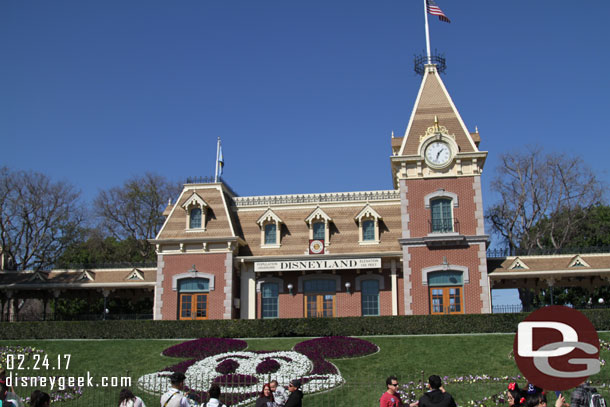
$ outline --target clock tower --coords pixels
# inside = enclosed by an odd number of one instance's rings
[[[479,150],[480,138],[478,132],[469,132],[442,81],[436,65],[425,65],[421,86],[404,137],[392,139],[392,171],[394,186],[400,191],[402,236],[399,240],[403,254],[403,286],[401,291],[404,307],[400,314],[423,314],[490,313],[491,309],[490,289],[487,274],[486,248],[488,240],[484,227],[481,176],[487,153]]]

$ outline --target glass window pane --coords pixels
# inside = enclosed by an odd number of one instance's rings
[[[441,286],[462,285],[462,272],[454,271],[439,271],[437,272],[433,272],[428,274],[428,286]]]
[[[183,295],[181,298],[181,317],[183,318],[187,318],[191,317],[191,295]]]
[[[200,208],[194,208],[190,210],[190,215],[189,228],[193,229],[197,228],[201,228],[202,214],[202,212]]]
[[[207,295],[201,294],[203,295],[197,295],[197,317],[202,318],[206,318],[207,316]]]
[[[336,284],[335,280],[323,279],[316,279],[314,280],[308,280],[304,281],[304,292],[336,292]]]
[[[322,240],[325,239],[325,226],[324,222],[317,222],[313,224],[313,239],[318,239]]]
[[[453,223],[451,211],[451,199],[443,198],[439,199],[435,199],[431,201],[431,212],[432,232],[442,232],[444,233],[453,231]]]
[[[262,300],[261,304],[262,314],[262,318],[277,318],[278,314],[279,304],[278,305],[279,285],[276,283],[264,283],[261,288]]]
[[[209,291],[209,279],[203,278],[186,278],[178,280],[178,290],[181,292],[205,292]]]
[[[375,315],[379,315],[379,284],[378,280],[366,280],[361,282],[362,298],[362,314],[365,316]]]
[[[363,234],[363,241],[372,241],[376,240],[375,235],[375,222],[372,220],[366,220],[362,222]]]
[[[265,225],[265,244],[276,244],[277,241],[276,236],[277,238],[276,229],[276,224],[274,223],[270,223]]]

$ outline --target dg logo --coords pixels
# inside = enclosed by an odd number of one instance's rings
[[[544,389],[561,391],[576,387],[590,376],[600,372],[599,351],[599,341],[596,329],[585,315],[578,311],[564,306],[548,306],[532,312],[523,322],[519,323],[513,346],[516,364],[528,381]]]

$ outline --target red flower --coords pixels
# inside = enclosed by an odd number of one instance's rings
[[[513,391],[515,390],[516,384],[515,382],[510,382],[508,386],[508,390]]]
[[[520,404],[524,404],[526,400],[524,397],[521,397],[519,401]]]

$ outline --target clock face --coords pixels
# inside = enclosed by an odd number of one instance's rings
[[[443,165],[449,162],[451,158],[451,151],[449,147],[445,142],[439,141],[434,141],[427,146],[425,153],[425,157],[430,164],[437,165]]]

